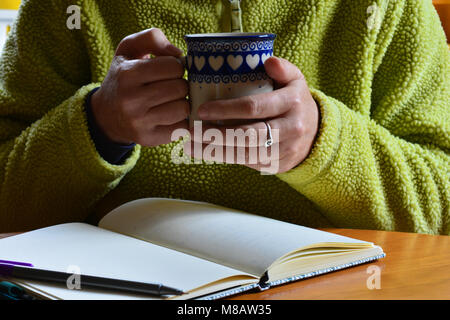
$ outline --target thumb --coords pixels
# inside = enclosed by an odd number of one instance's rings
[[[150,53],[156,56],[175,56],[177,57],[182,55],[182,50],[172,45],[161,30],[157,28],[151,28],[128,36],[123,39],[119,44],[116,51],[116,56],[121,55],[131,59],[135,59],[142,58]]]
[[[264,66],[267,73],[271,78],[281,85],[285,85],[295,80],[302,79],[304,78],[303,75],[297,66],[296,66],[287,60],[282,58],[276,57],[271,57],[265,61]]]

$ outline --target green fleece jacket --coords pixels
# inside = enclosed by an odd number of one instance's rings
[[[161,28],[172,43],[185,50],[183,35],[191,33],[224,32],[230,29],[230,5],[228,0],[45,0],[27,0],[22,3],[18,19],[10,35],[1,59],[0,80],[0,232],[21,231],[71,221],[81,221],[104,214],[124,202],[143,197],[168,197],[209,202],[312,227],[332,227],[393,230],[450,235],[450,119],[450,55],[439,19],[430,0],[241,0],[243,31],[277,33],[274,55],[290,60],[300,68],[321,111],[320,129],[310,156],[297,167],[283,174],[265,175],[241,165],[207,164],[176,164],[171,161],[171,150],[178,142],[150,148],[137,145],[123,165],[111,165],[99,156],[88,130],[84,108],[86,94],[101,83],[108,71],[116,46],[124,36],[152,27]],[[74,4],[81,8],[81,29],[69,29],[67,7]]]

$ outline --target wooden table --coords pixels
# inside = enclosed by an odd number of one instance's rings
[[[327,231],[358,239],[372,242],[382,247],[387,256],[375,262],[361,265],[316,277],[298,281],[294,283],[288,284],[257,293],[240,295],[231,299],[281,299],[288,300],[297,299],[312,300],[321,299],[325,300],[334,299],[387,299],[450,299],[450,236],[436,236],[410,233],[364,230],[336,229],[324,229]],[[375,275],[374,271],[367,267],[376,266],[380,268],[380,289],[368,289],[367,282],[373,286],[374,282],[368,278]]]
[[[276,287],[257,293],[238,295],[230,299],[244,299],[268,300],[283,299],[288,300],[299,299],[312,300],[321,299],[325,300],[336,299],[450,299],[450,236],[437,236],[409,233],[366,230],[336,229],[324,229],[327,231],[358,239],[372,242],[382,247],[387,256],[375,262],[362,265]],[[369,289],[366,283],[375,284],[371,280],[375,274],[369,266],[376,266],[380,273],[380,289]],[[13,234],[0,234],[0,238],[15,235]]]

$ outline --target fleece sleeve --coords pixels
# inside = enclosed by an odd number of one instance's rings
[[[67,5],[64,1],[24,1],[19,12],[19,16],[7,41],[0,63],[0,232],[23,231],[41,226],[85,219],[96,202],[117,185],[127,172],[132,169],[139,156],[140,149],[137,145],[123,165],[111,165],[99,155],[89,133],[85,111],[85,100],[88,93],[100,84],[91,82],[90,60],[81,33],[66,27]]]
[[[297,167],[278,176],[292,187],[312,200],[332,223],[343,227],[352,225],[360,228],[379,229],[450,235],[450,85],[450,56],[439,19],[430,1],[411,1],[398,1],[403,5],[391,10],[387,9],[377,39],[370,44],[361,42],[361,46],[371,45],[375,47],[374,54],[368,56],[370,67],[356,73],[361,77],[370,71],[371,84],[369,105],[356,110],[319,90],[311,88],[312,95],[320,106],[322,121],[317,139],[309,157]],[[335,77],[345,78],[344,73]]]
[[[115,142],[110,140],[104,133],[97,123],[94,114],[92,110],[91,102],[91,98],[94,93],[99,89],[99,87],[92,90],[87,96],[85,102],[85,111],[87,119],[87,123],[90,135],[99,154],[102,158],[111,164],[123,164],[124,162],[132,152],[136,145],[135,143],[127,144],[119,144]]]

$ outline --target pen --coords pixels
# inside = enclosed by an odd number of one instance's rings
[[[155,295],[179,295],[185,292],[181,290],[173,288],[157,283],[147,283],[116,279],[107,278],[80,274],[80,286],[82,287],[109,289]],[[46,281],[67,284],[68,277],[70,277],[74,274],[55,271],[45,270],[24,266],[26,263],[18,262],[0,262],[0,276],[12,277],[22,279]]]

